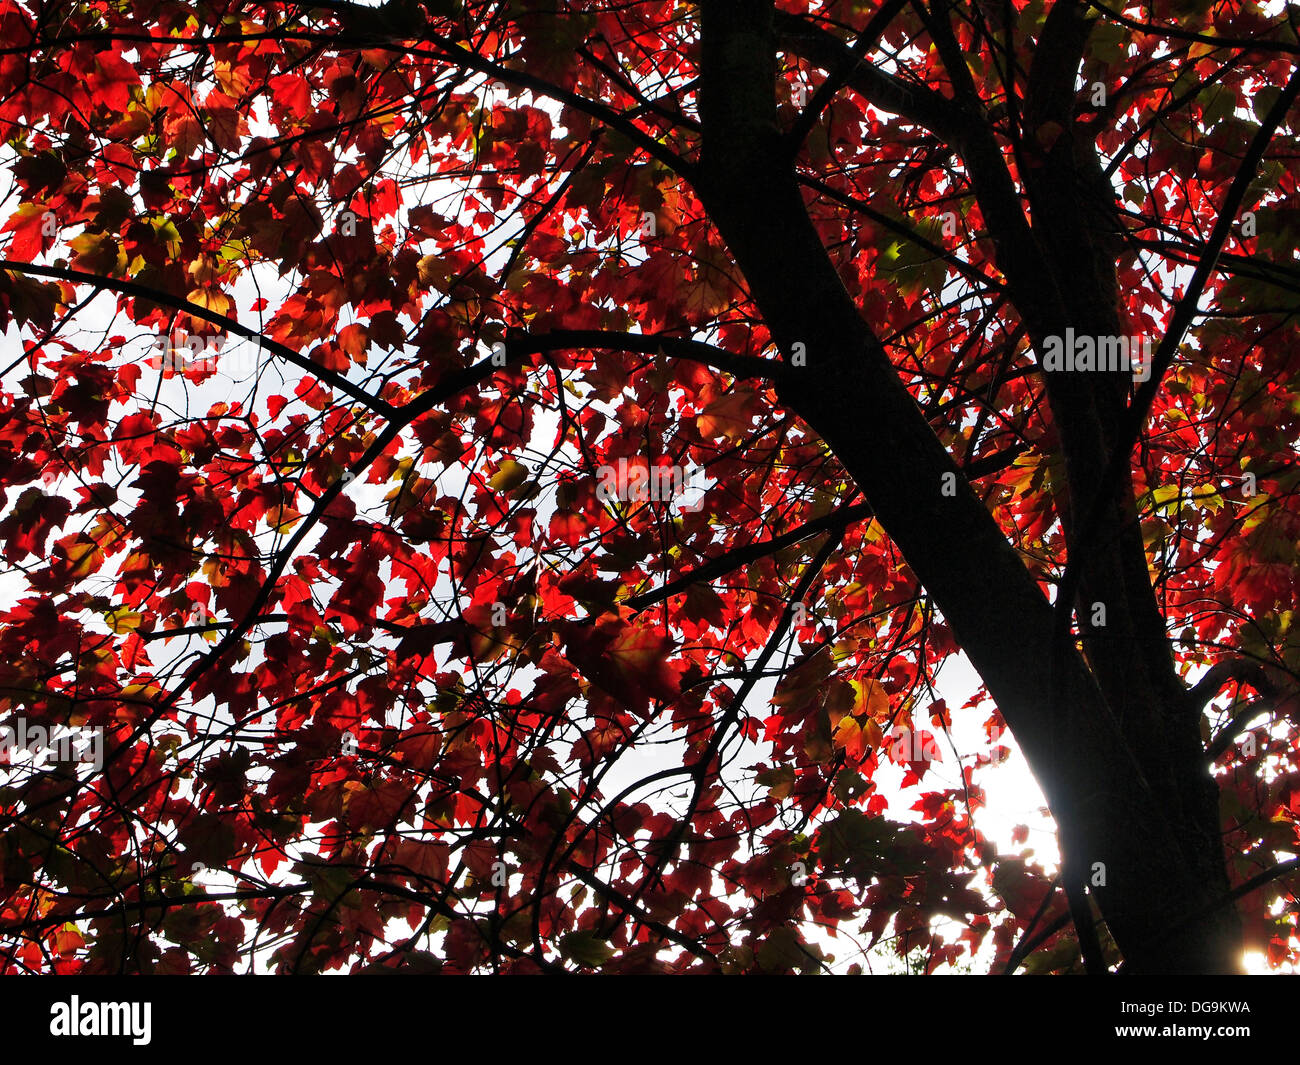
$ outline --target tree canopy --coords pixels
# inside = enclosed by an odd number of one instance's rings
[[[871,970],[889,950],[937,970],[1236,972],[1248,950],[1276,968],[1298,964],[1300,537],[1296,8],[1243,0],[1158,0],[1138,7],[1072,0],[635,0],[391,0],[387,3],[0,0],[0,327],[6,331],[0,398],[0,746],[0,972],[850,972]],[[1062,863],[995,844],[975,823],[1007,751],[1006,728],[1041,786],[1058,831]],[[948,705],[938,671],[964,655],[984,685],[965,705]],[[988,739],[972,754],[949,741],[964,726]]]

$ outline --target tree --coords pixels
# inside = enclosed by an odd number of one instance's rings
[[[0,320],[14,353],[3,384],[5,610],[0,621],[0,737],[7,740],[0,934],[9,971],[363,970],[858,971],[878,944],[925,963],[1049,971],[1236,972],[1246,947],[1295,964],[1300,640],[1293,625],[1300,526],[1294,103],[1300,88],[1295,8],[1172,0],[1121,9],[1079,0],[592,3],[585,0],[140,3],[0,3],[0,120],[11,181],[0,284]],[[961,763],[956,786],[925,789],[948,728],[973,721],[1012,734],[1049,802],[1063,856],[1058,876],[993,844],[973,824],[997,745]],[[935,694],[938,668],[964,653],[985,687],[961,709]],[[902,791],[882,787],[881,766],[905,766]]]

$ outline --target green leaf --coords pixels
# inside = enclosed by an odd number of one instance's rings
[[[771,972],[777,972],[788,969],[795,969],[806,972],[816,970],[822,955],[820,950],[814,945],[801,943],[793,929],[782,927],[771,932],[757,950],[757,959],[762,969]]]
[[[769,788],[769,797],[775,800],[780,800],[790,797],[795,779],[794,767],[786,766],[760,771],[756,776],[757,783]]]
[[[614,951],[607,942],[591,931],[578,931],[564,935],[559,942],[559,948],[562,955],[584,966],[596,968],[604,964],[613,956]]]
[[[1251,107],[1256,118],[1261,122],[1273,107],[1282,92],[1282,87],[1275,85],[1266,85],[1255,89],[1251,96]]]
[[[1089,39],[1089,51],[1093,60],[1107,67],[1124,59],[1131,36],[1131,30],[1120,24],[1099,18],[1093,26]]]

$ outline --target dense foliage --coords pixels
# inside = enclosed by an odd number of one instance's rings
[[[99,737],[100,759],[34,761],[15,746],[0,782],[0,970],[92,973],[363,970],[844,971],[879,966],[883,949],[942,965],[1035,969],[1221,968],[1245,946],[1279,967],[1300,961],[1294,889],[1300,795],[1296,689],[1300,399],[1295,8],[1173,0],[1115,10],[1066,0],[590,2],[586,0],[395,0],[374,11],[351,3],[0,0],[2,263],[0,726]],[[974,825],[1010,725],[1063,831],[1064,875],[992,843]],[[1150,376],[1043,365],[1047,348],[1075,335],[1146,338]],[[964,650],[988,685],[962,707],[935,691],[937,671]],[[960,718],[989,738],[974,754],[945,738]],[[1093,817],[1092,780],[1116,808]]]

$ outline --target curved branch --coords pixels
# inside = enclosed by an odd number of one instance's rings
[[[1293,55],[1300,54],[1300,45],[1276,40],[1257,40],[1210,36],[1183,30],[1176,26],[1160,25],[1131,18],[1097,0],[1090,0],[1091,6],[1096,8],[1117,23],[1133,30],[1178,40],[1212,45],[1216,48],[1236,48],[1249,51],[1274,52]]]
[[[599,120],[629,139],[639,148],[665,164],[673,171],[689,180],[695,172],[694,165],[661,143],[617,111],[528,73],[501,65],[436,34],[427,34],[423,39],[441,50],[431,56],[476,70],[500,81],[533,91],[556,100]],[[409,54],[430,56],[419,49],[411,49]]]
[[[874,513],[869,503],[863,502],[844,506],[826,515],[766,540],[736,548],[705,562],[661,587],[629,598],[622,603],[638,612],[673,596],[702,581],[709,581],[822,532],[841,529],[864,519],[872,517]],[[1026,448],[1017,445],[998,453],[975,460],[963,468],[963,472],[970,481],[1009,467]]]
[[[1206,761],[1211,765],[1229,749],[1250,721],[1262,715],[1271,715],[1276,708],[1277,700],[1271,697],[1252,702],[1230,720],[1207,744],[1205,753]]]
[[[776,10],[772,18],[778,47],[832,73],[835,82],[853,87],[874,106],[898,115],[955,145],[964,139],[965,119],[960,108],[939,93],[925,86],[911,84],[876,67],[837,36],[800,15]]]
[[[143,299],[181,311],[256,343],[262,348],[309,372],[346,394],[366,404],[369,408],[387,419],[392,419],[398,411],[392,405],[348,381],[343,375],[319,365],[306,356],[225,315],[210,310],[188,300],[129,280],[113,278],[70,269],[5,259],[0,259],[0,269],[59,279],[75,284],[87,284],[136,298]]]
[[[899,220],[877,210],[859,198],[835,189],[820,179],[802,173],[797,176],[801,184],[858,213],[929,252],[972,281],[984,287],[995,289],[1004,288],[1001,282],[959,258],[950,250],[934,243],[918,232]]]
[[[1001,975],[1013,975],[1015,971],[1032,950],[1041,942],[1064,926],[1069,918],[1068,913],[1062,915],[1035,938],[1030,938],[1036,926],[1046,913],[1053,899],[1062,875],[1058,872],[1049,889],[1041,901],[1033,917],[1025,928],[1020,939],[1010,955]]]
[[[1048,939],[1066,927],[1070,923],[1071,915],[1068,909],[1031,940],[1023,940],[1017,946],[1015,951],[1001,975],[1014,975],[1015,970],[1028,956]]]
[[[852,47],[844,50],[832,75],[818,87],[814,95],[789,132],[788,142],[793,151],[798,149],[836,93],[848,83],[859,66],[864,64],[866,54],[879,40],[887,26],[909,0],[887,0],[872,16]],[[867,69],[876,70],[869,63]]]
[[[1238,657],[1215,663],[1188,692],[1188,699],[1195,710],[1201,710],[1213,699],[1224,686],[1231,681],[1250,684],[1260,695],[1272,696],[1278,691],[1260,663],[1251,659]]]
[[[764,379],[777,382],[789,374],[786,365],[774,359],[732,353],[707,343],[686,338],[656,334],[641,334],[595,329],[589,330],[560,330],[535,334],[520,333],[507,337],[506,346],[510,358],[570,348],[612,349],[647,354],[661,354],[704,364],[723,371],[738,379]]]

